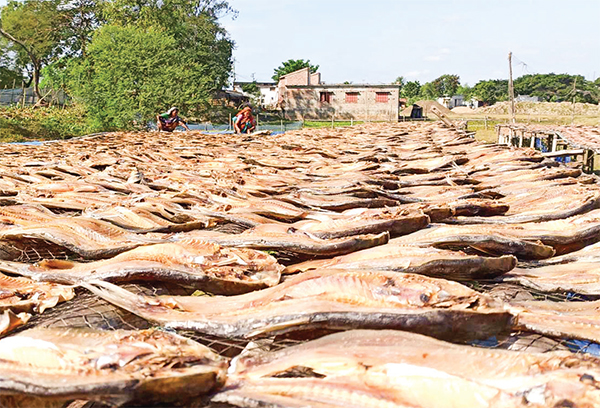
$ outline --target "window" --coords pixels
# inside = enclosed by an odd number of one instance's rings
[[[359,93],[357,92],[346,92],[345,97],[345,102],[348,103],[357,103],[358,101],[358,97]]]
[[[320,92],[320,102],[325,103],[330,103],[331,101],[331,92]]]
[[[388,103],[389,99],[389,92],[376,92],[376,96],[375,101],[379,103]]]

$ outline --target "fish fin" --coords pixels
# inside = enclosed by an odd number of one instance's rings
[[[94,294],[114,305],[122,308],[141,317],[146,318],[147,313],[144,313],[144,308],[149,305],[142,296],[137,295],[116,285],[100,280],[93,280],[86,282],[80,282],[79,286],[84,287]]]
[[[259,328],[245,335],[249,338],[268,333],[283,331],[288,328],[293,327],[305,325],[310,323],[311,316],[306,316],[295,319],[269,325],[265,327]]]

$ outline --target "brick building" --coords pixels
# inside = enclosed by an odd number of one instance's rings
[[[323,84],[319,73],[310,73],[308,68],[304,68],[281,77],[278,84],[279,92],[279,105],[283,110],[286,117],[290,119],[329,119],[333,117],[337,119],[347,119],[381,121],[397,121],[399,109],[399,86],[391,84],[381,85],[357,84]]]

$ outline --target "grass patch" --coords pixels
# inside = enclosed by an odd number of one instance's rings
[[[89,133],[89,128],[86,122],[85,112],[80,108],[76,106],[75,107],[63,108],[54,107],[50,108],[27,108],[12,107],[0,108],[0,142],[17,142],[39,140],[57,140],[80,136]]]

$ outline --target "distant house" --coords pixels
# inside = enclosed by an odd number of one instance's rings
[[[260,106],[264,108],[270,109],[274,109],[276,107],[278,100],[278,88],[276,82],[255,82],[260,92],[259,101]],[[233,86],[233,90],[239,92],[243,92],[244,85],[248,85],[254,82],[234,82]]]
[[[212,102],[213,105],[219,105],[233,107],[239,107],[241,104],[249,102],[250,98],[244,93],[231,90],[222,90],[217,92]]]
[[[463,95],[455,95],[451,97],[441,97],[437,99],[438,103],[448,108],[449,109],[453,109],[454,107],[461,106],[466,106],[465,100]]]
[[[304,68],[281,77],[278,84],[279,94],[279,105],[287,119],[345,119],[387,121],[398,121],[400,85],[390,84],[381,85],[375,84],[322,84],[320,73],[310,73],[309,68]]]
[[[542,100],[537,96],[521,95],[517,95],[519,96],[515,97],[515,102],[539,102]]]

